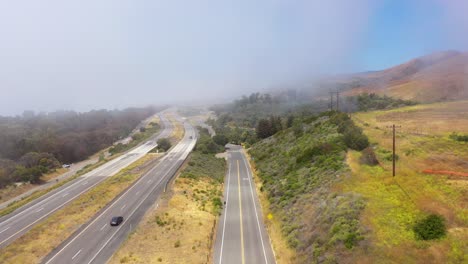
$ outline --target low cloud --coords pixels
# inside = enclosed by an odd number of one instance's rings
[[[181,102],[229,97],[281,83],[285,83],[331,71],[342,71],[353,67],[350,55],[359,45],[367,29],[369,18],[375,7],[374,1],[366,0],[348,1],[287,1],[283,0],[195,1],[142,1],[107,0],[99,1],[20,0],[0,2],[0,94],[0,115],[20,113],[24,110],[47,111],[62,109],[88,110],[94,108],[110,108],[157,103]]]

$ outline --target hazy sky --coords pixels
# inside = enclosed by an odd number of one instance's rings
[[[295,83],[323,74],[381,69],[436,50],[464,49],[467,43],[468,25],[466,12],[468,6],[464,0],[329,0],[325,1],[301,0],[166,0],[81,0],[77,1],[51,0],[0,0],[0,115],[20,114],[26,109],[38,111],[50,111],[60,109],[88,110],[94,108],[117,108],[155,103],[188,102],[236,96],[270,87]]]

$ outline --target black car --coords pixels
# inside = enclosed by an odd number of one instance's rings
[[[112,226],[117,226],[123,222],[123,217],[121,216],[114,216],[116,217],[112,217],[110,224]]]

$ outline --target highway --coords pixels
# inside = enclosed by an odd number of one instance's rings
[[[136,227],[148,209],[152,207],[159,196],[164,190],[166,183],[174,176],[189,154],[195,145],[196,141],[196,134],[194,129],[188,122],[184,122],[185,133],[184,138],[163,157],[156,165],[116,199],[94,216],[86,225],[76,232],[48,255],[42,262],[48,264],[57,263],[61,264],[65,263],[69,264],[74,263],[106,263],[132,230]],[[110,221],[113,216],[124,216],[124,222],[118,226],[110,226]]]
[[[266,229],[264,227],[262,214],[254,183],[252,176],[252,172],[244,155],[239,146],[233,146],[228,152],[228,172],[225,179],[225,188],[224,195],[226,203],[217,228],[214,252],[214,263],[221,264],[227,264],[231,263],[236,264],[252,263],[257,264],[263,263],[268,264],[276,264],[274,255]]]
[[[153,136],[147,141],[124,154],[83,175],[29,203],[0,219],[0,248],[5,247],[24,234],[35,225],[79,196],[94,187],[108,177],[115,175],[121,170],[142,157],[152,149],[157,146],[156,142],[158,138],[162,138],[170,136],[173,130],[173,125],[162,115],[160,115],[163,130],[158,134]]]

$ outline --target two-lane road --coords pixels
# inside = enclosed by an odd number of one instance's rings
[[[223,213],[218,224],[217,235],[215,243],[214,262],[218,264],[239,264],[250,263],[259,264],[263,263],[268,264],[272,264],[276,263],[268,235],[264,227],[261,209],[252,177],[252,173],[245,157],[238,146],[231,149],[228,153],[228,171],[225,181],[225,190],[224,194],[226,203]]]
[[[69,264],[76,263],[105,263],[118,248],[128,235],[138,224],[147,210],[154,204],[160,194],[164,191],[165,185],[175,174],[195,145],[196,141],[196,133],[191,125],[186,122],[184,123],[185,133],[184,138],[160,160],[158,164],[143,176],[134,184],[109,205],[95,215],[90,222],[74,234],[46,257],[44,263],[48,264],[55,263],[60,264],[65,263]],[[118,226],[110,226],[110,221],[113,216],[124,216],[124,222]]]
[[[161,114],[161,121],[163,129],[159,134],[154,136],[145,143],[89,172],[35,200],[20,208],[10,214],[0,218],[0,248],[8,245],[32,228],[33,226],[98,184],[108,177],[115,175],[121,170],[142,157],[152,149],[157,146],[156,142],[158,138],[168,137],[173,132],[173,125]]]

